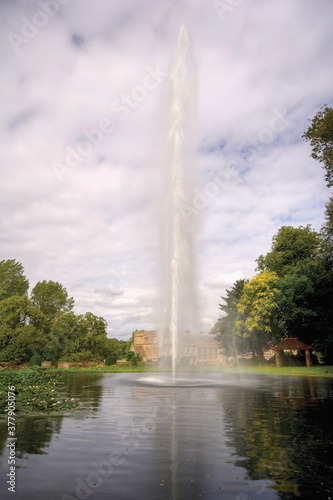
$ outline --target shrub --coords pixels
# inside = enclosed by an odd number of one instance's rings
[[[34,365],[30,367],[29,366],[29,370],[36,371],[34,372],[39,372],[46,371],[47,369],[47,367],[43,367],[38,365]]]
[[[142,357],[139,353],[137,354],[136,355],[134,351],[128,351],[126,354],[125,359],[131,363],[133,367],[134,366],[137,366],[138,362],[140,362],[142,361]]]
[[[125,359],[128,361],[133,361],[136,357],[136,355],[134,351],[128,351],[126,354]]]
[[[40,355],[33,355],[29,361],[28,366],[30,367],[35,366],[39,366],[40,368],[42,361],[42,359]]]
[[[108,366],[115,365],[117,360],[116,356],[109,356],[106,358],[105,365],[106,366]]]

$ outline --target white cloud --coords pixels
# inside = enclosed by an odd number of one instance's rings
[[[138,304],[138,300],[133,298],[118,298],[120,299],[116,299],[111,302],[111,306],[116,307],[134,306]]]
[[[250,0],[236,7],[221,20],[210,1],[198,0],[140,2],[71,0],[16,52],[8,39],[8,32],[21,34],[23,16],[31,20],[41,6],[32,0],[24,3],[3,2],[1,6],[2,103],[1,224],[2,259],[14,258],[23,263],[31,285],[42,279],[59,280],[76,300],[76,311],[81,314],[89,310],[108,319],[110,335],[128,339],[134,328],[155,328],[158,315],[159,237],[159,200],[162,189],[158,165],[160,108],[165,84],[164,79],[132,108],[128,105],[125,119],[111,110],[112,104],[130,95],[136,87],[143,85],[147,67],[167,72],[179,26],[185,24],[189,32],[197,69],[198,97],[196,185],[193,202],[206,199],[197,219],[196,253],[201,327],[207,330],[218,316],[220,298],[236,279],[251,277],[255,271],[255,258],[269,250],[272,237],[282,225],[312,224],[319,231],[328,195],[320,165],[311,159],[309,146],[300,139],[309,119],[325,103],[332,106],[331,57],[333,4],[323,0],[319,6],[310,0],[283,2]],[[114,126],[60,183],[53,169],[54,162],[64,163],[69,150],[76,150],[80,142],[107,117]]]
[[[220,289],[220,290],[232,285],[238,280],[243,279],[243,274],[242,270],[237,270],[230,273],[227,273],[219,275],[214,278],[209,282],[206,285],[210,287]]]

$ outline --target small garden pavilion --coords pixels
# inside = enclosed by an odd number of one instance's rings
[[[279,367],[283,366],[283,360],[282,351],[295,351],[304,350],[305,352],[306,366],[312,366],[311,350],[311,346],[308,345],[301,341],[296,337],[292,338],[285,338],[278,344],[271,349],[275,350],[276,366]]]

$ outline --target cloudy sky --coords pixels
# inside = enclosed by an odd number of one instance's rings
[[[236,279],[252,277],[255,272],[255,259],[270,249],[272,237],[282,225],[310,225],[320,230],[329,193],[325,186],[321,165],[310,158],[310,146],[300,138],[309,121],[323,104],[333,105],[332,39],[333,2],[329,0],[227,0],[220,2],[204,0],[1,0],[1,194],[1,259],[15,259],[23,264],[31,288],[40,280],[60,281],[75,300],[75,313],[92,312],[107,319],[109,336],[128,340],[133,329],[154,329],[158,318],[159,234],[159,203],[162,188],[159,161],[161,107],[171,60],[179,27],[184,24],[189,34],[196,67],[198,87],[196,157],[193,167],[195,181],[192,202],[196,231],[195,247],[200,320],[197,329],[207,331],[219,316],[220,298]]]

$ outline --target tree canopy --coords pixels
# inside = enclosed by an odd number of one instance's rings
[[[227,356],[234,356],[238,353],[242,353],[247,351],[247,347],[240,337],[234,336],[234,324],[238,317],[237,305],[242,293],[246,280],[237,280],[230,290],[226,290],[226,296],[221,298],[225,303],[220,304],[219,307],[223,314],[214,325],[210,333],[216,335],[222,349],[223,348]]]
[[[74,299],[68,296],[68,294],[64,286],[57,282],[45,280],[41,282],[38,282],[32,290],[31,295],[31,300],[44,314],[47,319],[51,321],[56,317],[60,315],[71,311],[74,306]]]
[[[333,196],[331,196],[328,203],[326,204],[325,215],[325,220],[321,230],[322,237],[323,243],[323,252],[325,257],[333,264]]]
[[[245,328],[245,322],[249,315],[249,311],[240,312],[238,306],[244,291],[245,286],[248,284],[248,280],[237,280],[231,289],[226,291],[226,297],[221,297],[225,304],[220,304],[220,308],[223,314],[215,324],[210,333],[216,335],[220,345],[226,355],[236,357],[237,355],[250,354],[254,357],[262,358],[264,349],[269,347],[270,343],[270,336],[265,332],[260,332],[254,327],[250,329]]]
[[[96,316],[89,312],[84,315],[76,315],[72,312],[68,312],[56,317],[52,324],[47,349],[48,357],[65,361],[79,361],[84,358],[87,360],[98,360],[103,359],[109,354],[106,329],[107,323],[103,318]]]
[[[307,141],[309,141],[312,148],[312,152],[311,156],[323,164],[323,168],[326,170],[325,179],[328,187],[333,187],[333,109],[324,105],[316,114],[312,120],[310,127],[304,133],[302,137]]]
[[[19,362],[28,361],[32,355],[41,352],[47,342],[47,336],[44,330],[45,316],[26,296],[19,296],[15,295],[0,302],[0,357],[1,361],[10,361],[14,360]]]
[[[2,260],[0,263],[0,301],[4,299],[8,298],[14,295],[25,295],[27,292],[29,287],[29,283],[28,279],[24,276],[24,269],[21,263],[17,262],[14,258],[9,260]]]
[[[298,272],[302,273],[307,265],[311,264],[318,255],[321,243],[320,235],[311,229],[311,225],[296,227],[289,226],[282,226],[272,240],[272,244],[271,251],[265,255],[260,255],[256,261],[258,265],[256,270],[261,271],[268,270],[277,273],[278,276],[282,276],[291,272],[293,273]]]
[[[276,315],[278,308],[278,300],[279,290],[277,286],[278,278],[277,273],[266,270],[257,275],[251,280],[245,284],[239,301],[237,305],[237,310],[243,317],[235,321],[235,331],[239,334],[244,333],[245,335],[254,330],[266,332],[272,334],[276,339],[278,336],[276,322]]]

